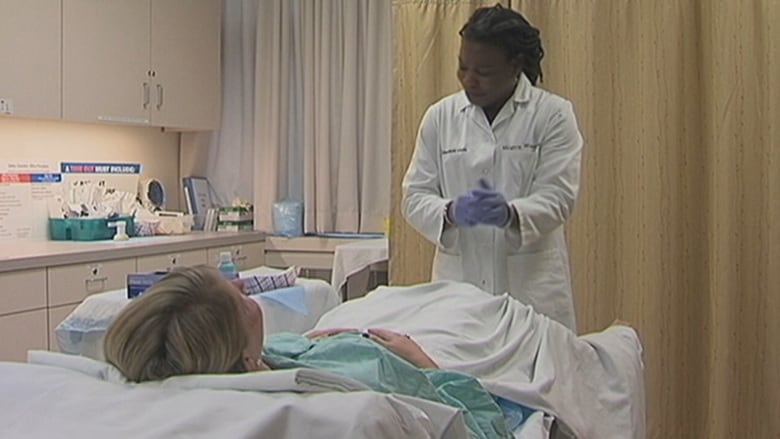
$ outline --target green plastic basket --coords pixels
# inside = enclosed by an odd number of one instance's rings
[[[50,240],[57,240],[90,241],[112,239],[116,232],[116,227],[111,227],[107,225],[110,223],[121,221],[125,222],[127,236],[134,236],[135,232],[134,227],[134,218],[129,216],[110,219],[102,218],[49,218]]]

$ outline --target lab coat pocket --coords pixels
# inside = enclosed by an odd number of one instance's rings
[[[573,306],[569,291],[570,291],[566,267],[557,249],[553,248],[531,253],[522,253],[509,255],[507,269],[510,291],[513,296],[522,302],[533,306],[535,310],[547,316],[568,326],[573,326]]]
[[[462,262],[461,256],[444,251],[440,248],[438,248],[434,258],[432,274],[432,281],[443,280],[464,281]]]
[[[533,182],[539,160],[539,147],[526,146],[519,149],[502,150],[502,171],[503,175],[507,176],[507,187],[504,189],[513,197],[527,196],[530,192],[531,186]]]

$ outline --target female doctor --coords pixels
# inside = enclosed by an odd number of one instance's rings
[[[518,12],[497,5],[476,10],[460,31],[461,41],[457,76],[464,90],[442,99],[427,109],[420,126],[413,157],[403,182],[403,214],[413,227],[437,246],[431,278],[468,282],[497,295],[506,292],[540,312],[576,331],[568,253],[564,233],[564,223],[570,216],[578,193],[583,142],[570,101],[534,86],[542,76],[540,62],[544,54],[538,31]]]

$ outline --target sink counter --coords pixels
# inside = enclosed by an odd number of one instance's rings
[[[0,272],[47,267],[102,260],[138,257],[152,253],[178,252],[208,247],[227,246],[265,241],[265,233],[256,231],[245,232],[194,232],[182,235],[167,235],[148,237],[133,237],[126,241],[114,241],[110,240],[96,241],[11,240],[0,240]]]

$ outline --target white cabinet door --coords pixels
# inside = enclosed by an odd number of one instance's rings
[[[69,120],[94,121],[109,121],[144,124],[149,123],[151,102],[150,53],[150,0],[63,0],[63,40],[62,44],[63,102],[63,118]]]
[[[265,246],[263,242],[257,242],[259,243],[240,244],[228,246],[212,248],[208,249],[208,264],[216,267],[219,263],[219,254],[222,252],[231,252],[234,264],[242,271],[259,267],[265,265]]]
[[[214,0],[63,0],[63,118],[68,120],[101,121],[161,126],[184,129],[216,129],[219,124],[221,84],[220,43],[221,1]]]
[[[0,273],[0,315],[7,314],[36,309],[41,309],[46,307],[46,269],[33,269],[20,271]]]
[[[206,250],[196,250],[177,252],[165,254],[141,257],[137,258],[137,271],[141,273],[157,271],[167,271],[177,267],[185,267],[206,264],[207,258]]]
[[[153,79],[152,124],[173,128],[218,129],[220,120],[221,70],[220,50],[221,2],[217,0],[153,0],[151,19],[152,38],[151,65],[156,75]]]
[[[0,361],[17,361],[26,362],[26,356],[28,350],[36,349],[43,350],[47,349],[47,313],[45,309],[40,310],[0,316],[0,351]]]
[[[4,100],[0,108],[0,115],[11,114],[24,117],[60,118],[60,44],[61,40],[60,25],[61,10],[60,0],[0,0],[0,81],[0,100]]]
[[[136,271],[136,259],[117,260],[52,267],[48,268],[49,307],[78,303],[91,294],[126,288],[127,275]]]

